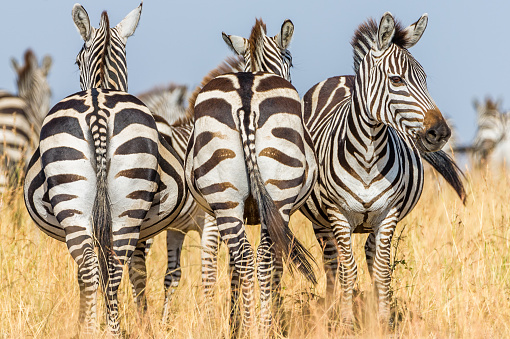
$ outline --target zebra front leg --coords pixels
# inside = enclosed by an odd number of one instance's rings
[[[138,242],[138,243],[132,256],[129,261],[129,275],[133,290],[133,294],[134,300],[137,306],[138,311],[142,314],[146,313],[147,307],[147,303],[145,295],[146,283],[147,278],[146,261],[146,256],[148,253],[148,248],[150,248],[150,243],[147,241]]]
[[[263,224],[261,227],[261,238],[260,243],[257,249],[257,275],[259,283],[261,306],[260,321],[263,337],[267,337],[270,329],[272,320],[271,309],[271,300],[272,277],[274,268],[272,244],[267,228]]]
[[[391,272],[390,265],[391,243],[392,237],[394,233],[398,219],[397,213],[394,213],[385,219],[376,231],[375,238],[375,254],[373,266],[373,274],[374,286],[378,300],[379,320],[383,323],[388,324],[390,319],[390,294]]]
[[[349,327],[353,329],[353,322],[354,318],[353,309],[353,291],[357,276],[357,266],[352,251],[351,227],[347,220],[340,211],[333,209],[329,209],[328,214],[333,230],[334,235],[337,243],[340,267],[339,277],[342,291],[340,305],[340,311],[343,322]]]
[[[324,227],[321,225],[313,223],[313,228],[316,238],[322,250],[323,256],[323,265],[326,275],[326,296],[325,301],[327,307],[334,304],[336,292],[336,284],[338,277],[338,269],[339,265],[338,260],[338,251],[335,238],[332,229]]]
[[[181,277],[180,258],[183,242],[186,234],[182,231],[171,229],[167,229],[167,268],[164,281],[165,299],[163,308],[162,321],[166,322],[169,316],[171,300],[175,291],[179,284]]]

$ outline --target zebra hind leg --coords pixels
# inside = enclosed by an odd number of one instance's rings
[[[261,306],[260,322],[263,338],[268,336],[272,321],[271,306],[271,297],[272,279],[274,267],[272,248],[271,249],[272,243],[270,237],[265,225],[262,225],[261,230],[261,238],[260,243],[257,249],[257,277],[259,282]]]
[[[217,280],[217,261],[219,246],[219,232],[214,218],[208,214],[205,215],[205,220],[201,236],[201,254],[202,276],[202,280],[206,301],[209,308],[213,303],[213,288]]]
[[[78,264],[78,281],[80,293],[80,304],[78,321],[80,333],[87,335],[96,333],[98,329],[97,324],[97,292],[99,284],[99,269],[97,256],[93,248],[91,239],[82,247],[84,251],[74,251],[70,253]]]
[[[133,291],[133,296],[138,310],[140,314],[144,314],[147,310],[147,301],[145,296],[146,282],[147,278],[146,261],[146,256],[151,243],[147,241],[138,242],[138,243],[132,256],[129,260],[129,277],[132,285]]]
[[[170,310],[171,301],[176,289],[179,285],[181,277],[180,259],[182,247],[186,233],[177,230],[167,229],[167,269],[164,281],[165,297],[162,316],[162,322],[167,322]]]

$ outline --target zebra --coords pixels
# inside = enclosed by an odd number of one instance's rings
[[[508,150],[510,149],[510,113],[501,111],[501,101],[496,101],[490,98],[486,98],[483,104],[475,100],[473,104],[477,114],[477,129],[472,146],[463,146],[455,147],[454,151],[460,153],[470,153],[476,168],[491,163],[497,166],[508,166],[510,162]]]
[[[339,271],[341,298],[339,306],[342,319],[349,326],[353,325],[352,295],[357,275],[357,266],[352,253],[352,233],[369,233],[365,246],[366,259],[377,296],[379,318],[383,323],[390,320],[389,298],[391,277],[390,264],[391,240],[397,223],[413,209],[421,195],[424,177],[421,153],[426,154],[440,150],[447,141],[451,132],[442,115],[427,90],[425,71],[408,50],[419,41],[427,25],[428,15],[424,14],[419,20],[406,28],[396,21],[391,13],[385,12],[378,25],[372,18],[358,27],[351,42],[353,53],[355,75],[333,77],[316,84],[304,95],[302,102],[304,122],[311,134],[320,166],[318,184],[300,211],[312,222],[316,236],[323,247],[324,268],[327,274],[327,297],[331,300],[335,291],[337,267]],[[447,161],[444,152],[433,155]]]
[[[206,296],[209,294],[216,281],[217,259],[219,244],[218,240],[219,236],[215,219],[201,209],[195,202],[194,198],[190,194],[179,216],[167,227],[167,268],[164,281],[165,297],[162,316],[163,322],[168,319],[172,297],[180,282],[181,277],[180,262],[180,256],[184,239],[188,231],[197,231],[200,235],[202,246],[202,278]],[[158,130],[162,136],[174,149],[183,162],[186,150],[193,126],[193,107],[197,96],[204,85],[217,76],[231,72],[239,72],[244,70],[244,61],[239,57],[228,57],[217,67],[209,72],[202,80],[201,84],[195,88],[188,99],[190,103],[187,110],[184,106],[184,97],[187,92],[185,86],[173,85],[158,88],[146,92],[138,96],[147,106],[151,111],[155,119]],[[134,270],[141,271],[145,266],[145,259],[151,244],[148,240],[145,249],[137,247],[133,256]],[[136,291],[144,291],[146,282],[145,276],[140,276],[138,280],[132,282],[135,286],[135,299],[137,299]]]
[[[5,191],[7,187],[15,185],[18,180],[16,173],[25,168],[25,160],[29,158],[33,151],[33,147],[38,141],[38,135],[44,117],[50,106],[51,90],[47,80],[52,61],[49,55],[45,56],[40,65],[32,50],[28,49],[24,54],[24,64],[20,65],[14,58],[10,59],[17,76],[18,95],[13,95],[6,91],[0,90],[0,154],[4,155],[0,163],[2,170],[0,174],[0,192]]]
[[[243,57],[246,63],[245,72],[221,75],[211,80],[199,93],[194,104],[194,129],[186,154],[185,172],[189,187],[198,204],[215,217],[221,238],[227,244],[230,256],[240,281],[244,310],[243,327],[246,331],[252,327],[254,273],[254,253],[246,237],[244,219],[250,224],[261,224],[261,238],[257,253],[258,268],[257,275],[260,287],[261,315],[262,330],[266,333],[270,327],[272,320],[270,308],[272,291],[278,302],[282,259],[289,258],[310,281],[315,282],[311,255],[293,235],[288,226],[289,217],[305,201],[317,179],[317,166],[311,140],[302,122],[299,95],[290,82],[291,55],[287,48],[292,37],[294,26],[290,20],[285,20],[279,33],[273,37],[266,36],[266,27],[262,20],[257,19],[249,39],[222,33],[223,39],[234,52]],[[238,290],[232,289],[231,322],[237,332],[236,302]]]
[[[99,29],[92,27],[87,13],[81,5],[75,3],[71,15],[84,43],[77,57],[82,91],[69,96],[58,103],[50,110],[42,125],[39,146],[29,163],[24,190],[25,204],[31,216],[41,230],[57,240],[65,241],[71,255],[78,265],[78,281],[80,289],[79,324],[83,332],[94,332],[96,328],[96,294],[99,284],[103,285],[107,309],[106,316],[108,329],[115,334],[120,334],[117,297],[123,266],[132,255],[138,244],[156,235],[177,217],[187,197],[182,164],[175,152],[159,134],[152,114],[140,100],[127,93],[127,72],[125,48],[127,38],[135,32],[141,14],[142,4],[132,11],[115,27],[110,28],[108,13],[102,12]],[[96,256],[94,246],[100,247]],[[139,307],[146,306],[140,301]]]

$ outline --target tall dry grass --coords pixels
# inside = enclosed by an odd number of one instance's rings
[[[465,207],[449,188],[439,183],[434,174],[428,172],[426,185],[419,204],[409,216],[399,224],[393,242],[393,304],[396,315],[394,337],[430,337],[493,338],[510,336],[510,275],[509,180],[507,175],[495,175],[487,170],[468,173],[468,202]],[[76,278],[76,267],[64,244],[51,239],[36,228],[25,210],[21,190],[0,196],[0,337],[13,338],[71,337],[77,333],[78,303],[79,293]],[[226,263],[226,254],[223,246],[220,255],[219,281],[216,290],[213,317],[207,315],[200,282],[200,243],[197,233],[191,233],[186,239],[182,252],[183,278],[172,302],[172,310],[169,321],[163,325],[159,320],[164,296],[162,283],[166,266],[165,235],[158,236],[148,259],[148,281],[147,292],[149,307],[148,316],[142,319],[137,314],[132,298],[128,279],[123,279],[119,297],[122,327],[128,337],[185,338],[228,338],[228,312],[229,286]],[[284,307],[289,323],[289,338],[327,338],[345,334],[342,327],[333,320],[329,321],[320,298],[324,296],[325,283],[323,272],[319,271],[320,280],[318,286],[312,287],[300,275],[292,276],[286,273],[283,280],[285,298]],[[357,326],[352,335],[369,338],[389,335],[376,321],[373,303],[373,295],[362,248],[367,235],[354,235],[354,250],[359,269],[356,302]],[[318,259],[320,252],[309,223],[300,214],[292,217],[292,229]],[[99,318],[103,319],[102,298]],[[257,228],[251,228],[251,236],[257,233]]]

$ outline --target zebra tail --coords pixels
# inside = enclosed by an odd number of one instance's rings
[[[107,161],[106,157],[107,143],[108,138],[104,138],[103,133],[107,135],[107,123],[105,118],[101,117],[94,123],[104,128],[105,132],[96,132],[91,134],[95,145],[96,161],[96,171],[97,175],[96,186],[96,194],[93,205],[92,212],[92,222],[96,245],[98,248],[99,265],[100,273],[100,279],[106,296],[109,280],[109,265],[113,262],[112,253],[112,244],[113,243],[111,206],[108,193],[107,174]],[[90,126],[90,130],[102,130],[99,128]]]
[[[274,201],[267,191],[261,176],[257,161],[255,147],[255,115],[250,113],[247,131],[244,124],[242,124],[241,132],[244,154],[249,174],[250,186],[252,194],[258,206],[261,225],[265,225],[269,233],[275,253],[283,258],[290,258],[290,271],[293,272],[293,264],[313,285],[317,284],[317,280],[313,268],[312,263],[316,264],[315,260],[311,254],[299,241],[294,235],[289,227],[285,223]],[[244,120],[241,113],[241,121]]]
[[[463,184],[462,178],[466,179],[462,171],[451,157],[444,151],[441,150],[436,152],[424,152],[420,151],[422,158],[428,162],[448,183],[456,192],[464,205],[465,205],[467,196],[466,191]]]

